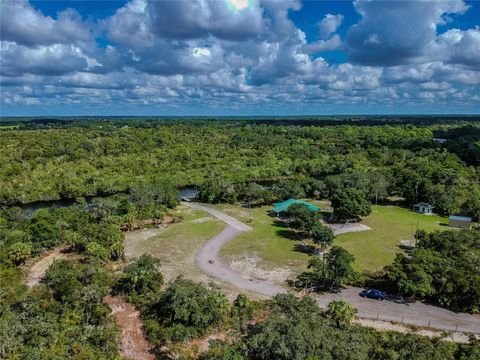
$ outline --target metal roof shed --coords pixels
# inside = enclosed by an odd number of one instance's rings
[[[449,218],[449,226],[454,227],[456,227],[466,229],[470,229],[472,221],[472,218],[468,217],[452,215],[450,215]]]

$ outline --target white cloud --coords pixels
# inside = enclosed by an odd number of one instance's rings
[[[211,53],[209,49],[207,48],[197,47],[195,48],[194,48],[192,52],[193,56],[198,57],[211,57]]]
[[[24,46],[20,46],[12,42],[2,41],[0,45],[1,51],[0,57],[1,71],[2,75],[12,76],[21,75],[27,73],[42,75],[57,75],[65,73],[87,69],[91,66],[95,65],[95,61],[84,54],[80,48],[74,45],[69,45],[57,44],[46,46],[38,46],[34,48],[29,48]]]
[[[336,32],[342,23],[344,17],[340,14],[333,15],[331,14],[326,14],[324,18],[318,23],[319,31],[319,37],[322,39],[326,39]]]
[[[305,51],[308,53],[318,53],[327,51],[331,51],[339,49],[341,47],[342,43],[340,36],[337,34],[333,35],[333,36],[326,40],[320,40],[310,43],[305,46]]]
[[[27,0],[17,0],[13,1],[0,1],[0,36],[3,41],[12,41],[25,46],[46,45],[50,45],[58,43],[67,44],[82,42],[87,42],[91,40],[91,31],[87,24],[83,22],[81,16],[74,9],[68,9],[59,13],[56,21],[50,17],[45,16],[31,6]]]
[[[445,23],[445,15],[454,14],[461,14],[469,9],[463,0],[415,1],[384,1],[354,0],[354,6],[362,18],[360,22],[350,27],[346,37],[346,48],[351,60],[358,63],[373,65],[396,65],[431,59],[433,54],[428,53],[429,48],[436,40],[436,34],[437,26]]]
[[[263,12],[258,0],[219,1],[215,0],[192,0],[190,1],[148,1],[147,10],[151,30],[156,36],[161,37],[179,39],[188,39],[199,38],[211,35],[218,38],[232,40],[250,38],[262,33],[264,29]]]

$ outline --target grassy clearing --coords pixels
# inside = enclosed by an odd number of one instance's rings
[[[182,218],[181,222],[172,224],[164,229],[154,229],[129,233],[126,240],[126,253],[131,257],[139,256],[142,254],[150,254],[160,259],[162,266],[162,273],[171,279],[181,274],[190,277],[196,276],[200,271],[196,266],[194,260],[194,253],[210,238],[221,231],[225,226],[223,222],[201,211],[194,210],[188,207],[180,205],[175,211],[176,215]]]
[[[395,254],[401,251],[398,245],[401,240],[411,240],[418,224],[419,228],[430,232],[436,230],[447,230],[448,228],[439,224],[449,223],[447,218],[434,215],[430,216],[414,213],[408,209],[396,206],[373,206],[371,215],[362,221],[372,229],[364,232],[340,234],[335,240],[335,244],[344,247],[355,256],[356,260],[355,266],[359,270],[368,270],[372,271],[380,269],[389,264],[393,261]]]
[[[225,246],[221,249],[221,254],[228,262],[242,258],[254,258],[258,259],[258,265],[266,269],[287,268],[294,272],[302,271],[307,263],[309,255],[298,249],[299,243],[288,229],[275,222],[275,218],[268,215],[268,211],[273,207],[265,206],[249,209],[242,208],[236,205],[215,205],[220,210],[251,226],[253,230],[239,235]]]
[[[336,237],[335,244],[344,247],[354,255],[356,259],[355,266],[357,270],[378,270],[391,263],[397,253],[401,251],[398,245],[400,241],[412,239],[412,231],[415,231],[418,222],[419,228],[428,231],[449,229],[439,224],[448,222],[445,217],[435,216],[428,216],[414,213],[408,209],[396,206],[373,206],[371,215],[361,222],[371,227],[370,231],[343,234]],[[250,225],[254,230],[240,235],[223,248],[221,254],[228,262],[241,258],[253,257],[261,259],[258,263],[261,267],[268,269],[287,268],[295,273],[304,270],[309,256],[298,248],[299,243],[287,229],[275,223],[275,219],[267,215],[272,206],[264,206],[248,210],[236,205],[216,205],[217,208]],[[330,207],[328,201],[311,201],[323,209]]]

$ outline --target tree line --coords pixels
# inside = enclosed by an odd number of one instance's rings
[[[431,202],[440,213],[460,213],[477,218],[480,214],[480,192],[477,156],[479,136],[476,122],[466,127],[444,123],[415,125],[395,124],[365,126],[361,123],[318,126],[269,125],[269,123],[205,121],[197,123],[190,121],[165,121],[160,123],[146,122],[126,127],[106,122],[95,122],[63,128],[3,131],[0,140],[2,151],[0,155],[0,203],[7,204],[128,192],[133,184],[155,178],[161,178],[172,183],[178,188],[191,185],[202,188],[202,198],[212,202],[249,198],[253,202],[267,202],[274,198],[303,194],[329,198],[340,189],[354,188],[362,192],[372,202],[382,201],[388,196],[402,196],[410,203],[422,201]],[[434,136],[440,136],[443,131],[449,137],[447,143],[441,144],[432,140]],[[254,188],[249,184],[257,184],[261,190]],[[468,153],[462,150],[468,144]]]
[[[178,204],[178,191],[171,183],[161,180],[150,179],[149,181],[135,184],[131,186],[130,194],[119,194],[103,198],[94,198],[89,204],[82,198],[78,199],[72,206],[44,208],[36,211],[32,214],[18,207],[11,207],[0,210],[0,263],[20,265],[29,258],[40,254],[58,245],[68,245],[73,252],[86,253],[102,261],[123,259],[124,237],[122,230],[128,230],[144,224],[151,224],[160,223],[169,210]]]

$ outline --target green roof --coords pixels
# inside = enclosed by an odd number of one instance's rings
[[[272,204],[274,205],[273,211],[277,213],[283,212],[288,210],[289,207],[294,204],[301,204],[313,211],[318,211],[321,209],[316,206],[305,201],[294,199],[289,199],[280,203],[276,203]]]

